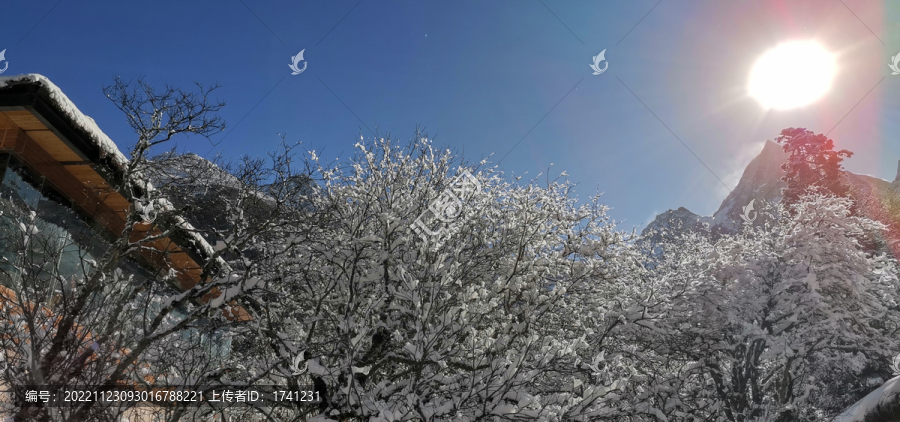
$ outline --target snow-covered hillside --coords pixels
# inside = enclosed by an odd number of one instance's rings
[[[900,377],[896,377],[889,380],[879,388],[874,391],[859,401],[833,420],[833,422],[892,422],[900,419],[900,384]]]

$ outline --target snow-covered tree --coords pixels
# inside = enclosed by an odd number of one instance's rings
[[[807,191],[811,187],[819,187],[823,192],[842,197],[848,197],[848,187],[841,176],[843,159],[851,157],[853,153],[845,149],[835,151],[833,140],[822,134],[817,134],[804,128],[787,128],[782,131],[775,141],[783,145],[784,151],[789,154],[787,162],[781,166],[787,173],[783,178],[787,185],[783,194],[785,202],[793,203],[799,200]]]
[[[653,263],[651,279],[666,299],[652,310],[666,314],[652,330],[635,324],[634,338],[646,346],[645,366],[655,402],[673,420],[758,421],[823,420],[848,406],[890,375],[885,368],[897,346],[900,321],[896,300],[898,292],[896,266],[885,257],[867,255],[858,240],[868,230],[878,229],[879,223],[850,214],[850,200],[831,196],[807,195],[789,209],[779,205],[768,209],[768,223],[761,227],[746,226],[743,232],[714,241],[694,233],[668,245],[663,258]]]
[[[622,281],[641,268],[623,233],[617,232],[597,199],[579,206],[570,195],[572,185],[562,180],[507,181],[493,168],[455,164],[451,153],[437,151],[419,134],[415,143],[402,147],[384,139],[358,144],[355,158],[340,165],[320,165],[315,151],[310,153],[318,191],[309,197],[310,206],[297,216],[291,236],[270,247],[280,258],[267,265],[274,281],[266,284],[273,300],[264,305],[272,359],[281,359],[284,379],[322,394],[320,406],[305,409],[321,420],[621,420],[641,412],[623,400],[632,370],[615,332],[624,321],[626,299],[617,293],[628,285]],[[272,409],[273,415],[283,415],[290,409]]]

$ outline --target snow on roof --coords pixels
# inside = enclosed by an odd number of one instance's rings
[[[103,155],[111,157],[114,163],[122,169],[129,160],[121,152],[113,141],[103,132],[92,118],[82,113],[68,97],[59,88],[43,75],[37,74],[23,74],[4,77],[0,77],[0,89],[19,84],[32,84],[37,85],[46,90],[53,106],[70,120],[75,128],[85,132],[93,143],[101,149]]]
[[[75,128],[88,135],[90,141],[100,149],[102,156],[110,158],[113,164],[120,170],[124,169],[129,161],[125,155],[120,151],[115,143],[103,132],[92,118],[82,113],[74,103],[63,93],[61,89],[44,76],[39,74],[24,74],[0,77],[0,90],[9,87],[22,84],[29,84],[36,85],[45,90],[53,107],[67,117]],[[206,241],[193,227],[192,225],[179,216],[176,224],[187,238],[190,245],[178,245],[184,248],[189,248],[200,251],[207,257],[211,256],[214,252],[213,248]],[[148,188],[153,189],[148,183]]]
[[[866,416],[873,412],[878,406],[890,406],[900,402],[900,375],[887,381],[880,387],[859,401],[836,417],[832,422],[864,422]]]

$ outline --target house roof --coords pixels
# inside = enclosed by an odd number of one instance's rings
[[[44,76],[35,74],[0,77],[0,153],[8,153],[14,156],[33,172],[43,178],[44,184],[69,202],[69,206],[108,238],[119,238],[125,229],[126,213],[132,200],[113,187],[120,185],[128,160],[91,118],[83,114],[60,89]],[[213,256],[213,249],[185,219],[179,218],[163,227],[146,223],[136,227],[133,236],[134,241],[169,230],[169,236],[153,241],[150,248],[141,252],[140,260],[156,269],[167,272],[173,270],[181,290],[189,289],[201,281],[203,264]],[[135,191],[142,195],[143,188],[135,185]]]

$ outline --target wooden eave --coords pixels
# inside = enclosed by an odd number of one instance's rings
[[[110,240],[118,239],[124,232],[130,200],[113,188],[121,184],[123,170],[111,151],[106,151],[53,105],[46,90],[36,83],[17,83],[0,89],[0,152],[13,155],[34,173],[42,178],[43,185],[70,202],[70,206],[87,222]],[[143,265],[165,273],[172,270],[181,290],[190,289],[200,282],[203,276],[201,264],[210,259],[207,250],[193,244],[198,238],[183,227],[166,227],[168,236],[147,243],[137,258]],[[162,234],[161,228],[146,223],[135,225],[131,241]],[[250,320],[248,313],[234,302],[222,312],[230,319]],[[199,301],[204,303],[221,293],[215,288]],[[134,186],[137,195],[143,195],[141,186]]]
[[[56,131],[52,130],[28,108],[13,109],[0,107],[0,151],[14,156],[42,179],[42,184],[68,200],[75,211],[89,218],[89,222],[106,232],[107,236],[120,237],[125,229],[127,212],[131,202],[115,190],[94,164],[64,142]],[[182,289],[189,289],[201,280],[202,267],[189,253],[167,236],[151,242],[140,252],[143,259],[154,267],[164,271],[173,270]],[[160,229],[149,224],[135,226],[131,241],[137,241],[150,235],[158,235],[162,233]]]

